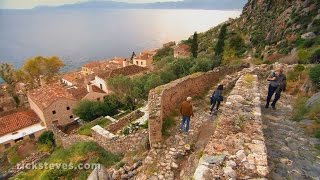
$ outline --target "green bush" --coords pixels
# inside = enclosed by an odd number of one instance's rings
[[[41,145],[42,144],[50,145],[50,146],[55,144],[54,135],[52,131],[46,131],[44,132],[39,136],[38,141]]]
[[[165,47],[163,48],[162,48],[158,50],[157,51],[154,57],[153,56],[153,60],[158,61],[165,57],[172,56],[173,56],[173,49],[170,47]]]
[[[298,61],[299,64],[308,64],[309,62],[309,58],[311,57],[311,53],[308,51],[304,49],[300,49],[299,51],[298,49],[298,56],[299,60]]]
[[[309,61],[311,62],[309,63],[316,64],[320,64],[320,48],[318,49],[316,49],[312,54]]]
[[[103,102],[99,101],[94,101],[86,100],[80,101],[73,110],[74,114],[75,114],[79,117],[85,121],[91,121],[99,117],[104,116],[108,116],[106,115],[112,116],[116,114],[117,114],[119,108],[124,107],[124,106],[117,97],[112,95],[113,96],[107,96],[104,100]]]
[[[197,57],[196,62],[192,68],[190,70],[191,73],[200,72],[206,72],[210,70],[211,70],[212,64],[213,66],[213,61],[207,58],[198,58]]]
[[[315,133],[315,137],[319,139],[320,139],[320,130],[317,130]]]
[[[294,121],[298,121],[303,120],[303,119],[306,115],[308,112],[308,108],[306,107],[306,103],[308,99],[308,97],[301,96],[297,98],[294,103],[293,108],[292,117]]]
[[[295,72],[301,72],[305,70],[305,67],[302,65],[299,64],[295,66],[294,69]]]
[[[81,163],[98,163],[106,167],[109,167],[120,161],[122,158],[122,156],[118,154],[113,154],[105,150],[94,142],[79,142],[66,149],[62,148],[55,151],[47,158],[42,162],[50,164],[55,163],[64,163],[68,164],[71,163],[75,166]],[[54,169],[50,169],[46,170],[40,169],[35,169],[25,172],[17,174],[13,179],[70,179],[79,178],[79,173],[83,175],[80,176],[87,176],[93,169],[83,170],[79,170],[75,168],[67,168],[65,171],[63,167],[58,169],[56,168]],[[83,178],[86,179],[87,177]]]
[[[168,129],[169,129],[176,124],[175,123],[175,122],[173,118],[171,117],[166,117],[163,119],[162,128],[162,135],[166,135],[164,136],[168,135]]]
[[[309,72],[309,76],[311,80],[316,87],[320,88],[320,64],[318,65],[317,65],[311,68]]]

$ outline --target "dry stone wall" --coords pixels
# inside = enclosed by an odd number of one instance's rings
[[[162,140],[162,136],[161,132],[162,128],[162,121],[164,117],[169,116],[172,111],[184,100],[189,96],[196,96],[200,95],[205,92],[214,84],[218,83],[220,78],[228,74],[231,74],[242,69],[242,67],[231,67],[227,68],[217,68],[211,71],[204,73],[196,73],[174,81],[168,84],[160,86],[150,91],[148,99],[149,109],[150,114],[148,128],[149,126],[149,137],[151,146]]]
[[[139,132],[125,136],[115,136],[111,133],[108,131],[104,129],[102,130],[98,130],[93,128],[92,131],[92,136],[95,141],[102,147],[106,150],[113,153],[125,153],[129,151],[135,150],[142,146],[146,146],[148,142],[148,134],[147,130],[142,130]]]
[[[115,134],[120,130],[126,125],[143,116],[144,113],[139,110],[136,110],[121,118],[117,121],[107,126],[106,129],[110,132],[114,134]]]
[[[240,179],[265,178],[268,174],[268,169],[267,154],[264,136],[263,137],[260,101],[260,96],[257,84],[258,83],[257,76],[248,74],[242,76],[237,82],[234,88],[227,99],[225,106],[222,108],[222,112],[218,119],[217,127],[214,134],[211,138],[205,149],[204,154],[200,160],[194,175],[194,179],[210,179],[214,178],[231,179]]]

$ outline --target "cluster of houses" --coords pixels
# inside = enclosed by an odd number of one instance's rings
[[[28,91],[26,94],[28,105],[29,107],[22,110],[10,111],[0,114],[0,152],[10,147],[20,140],[27,139],[34,139],[39,137],[41,133],[55,125],[62,126],[69,124],[78,119],[72,110],[81,100],[88,100],[101,101],[112,92],[108,87],[106,80],[113,77],[120,75],[131,77],[146,73],[152,69],[153,56],[157,53],[155,49],[150,51],[144,51],[130,59],[116,57],[110,60],[98,61],[90,62],[82,66],[81,70],[76,72],[71,72],[63,75],[58,78],[59,80],[50,84],[42,84],[40,88]],[[189,52],[188,47],[174,44],[174,57],[187,57]],[[12,101],[9,97],[0,94],[0,105],[7,103]]]

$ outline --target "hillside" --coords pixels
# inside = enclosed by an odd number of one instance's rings
[[[229,40],[236,36],[241,37],[245,43],[248,52],[241,55],[249,55],[266,60],[271,56],[271,60],[277,60],[288,55],[293,54],[297,56],[297,50],[306,49],[310,50],[308,56],[312,56],[312,53],[318,49],[320,42],[319,36],[320,32],[320,1],[314,0],[308,0],[304,1],[298,0],[290,1],[280,0],[282,1],[262,0],[258,1],[254,0],[249,0],[243,9],[243,12],[240,18],[226,22],[229,26],[228,27],[225,46],[229,46]],[[200,54],[206,55],[211,54],[214,50],[215,45],[218,39],[219,32],[222,25],[221,25],[201,34],[200,35]],[[228,52],[230,47],[225,47]],[[319,62],[319,57],[315,61]],[[294,57],[298,61],[297,57]]]

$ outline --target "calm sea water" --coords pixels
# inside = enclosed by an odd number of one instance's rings
[[[133,51],[138,52],[144,49],[160,47],[164,43],[172,40],[177,41],[188,38],[195,31],[202,32],[223,22],[230,18],[234,18],[240,15],[240,11],[189,10],[52,10],[48,11],[38,10],[21,10],[17,11],[0,11],[0,61],[10,63],[18,68],[27,58],[40,55],[45,56],[57,55],[66,63],[64,70],[76,69],[86,62],[99,59],[104,59],[119,56],[129,57]]]

